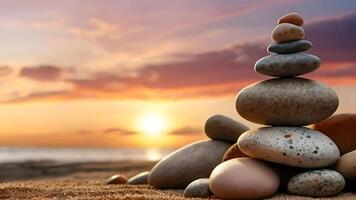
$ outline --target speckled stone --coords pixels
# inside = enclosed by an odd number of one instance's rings
[[[288,183],[288,192],[298,195],[316,197],[323,197],[332,196],[337,194],[341,192],[345,186],[345,181],[342,175],[335,171],[327,169],[321,170],[314,170],[298,174],[292,178]]]
[[[353,151],[348,153],[347,153],[341,156],[336,166],[336,170],[342,174],[346,179],[356,181],[356,150]],[[353,142],[355,142],[354,140]]]
[[[285,23],[290,23],[298,26],[302,26],[304,21],[301,15],[297,13],[291,13],[287,14],[283,16],[278,19],[278,24]]]
[[[276,42],[277,43],[281,43],[289,41],[299,40],[304,39],[305,35],[304,30],[302,27],[294,25],[295,24],[285,23],[281,23],[283,24],[279,24],[272,32],[272,40]]]
[[[202,198],[211,196],[211,192],[209,188],[209,179],[207,178],[203,178],[194,181],[189,184],[184,191],[184,197],[200,197]]]
[[[119,174],[115,175],[114,175],[108,178],[106,182],[106,184],[110,185],[111,184],[126,184],[127,182],[127,177],[123,175]]]
[[[269,55],[258,60],[254,67],[255,71],[261,74],[269,76],[282,77],[290,77],[297,76],[311,72],[319,68],[320,64],[320,59],[313,55],[302,53],[296,53],[292,54],[279,55],[277,54],[273,55]]]
[[[331,89],[325,85],[319,82],[302,78],[276,78],[250,85],[239,92],[236,98],[236,109],[241,116],[247,120],[255,123],[276,126],[303,126],[315,123],[324,120],[333,114],[337,109],[339,102],[336,93]]]
[[[312,44],[310,41],[304,40],[295,40],[297,41],[293,41],[282,43],[274,43],[269,45],[267,49],[267,51],[271,53],[284,54],[295,53],[300,52],[307,51],[312,48]]]
[[[220,163],[221,163],[222,157],[225,152],[231,145],[231,144],[225,142],[214,140],[206,140],[193,143],[181,148],[170,154],[157,163],[152,169],[149,176],[148,181],[150,185],[156,188],[165,189],[184,189],[188,184],[197,179],[202,178],[208,178],[213,169]]]
[[[128,180],[127,184],[136,185],[143,184],[147,184],[148,182],[148,177],[150,173],[149,171],[145,171],[147,172],[143,172],[136,175],[132,177]]]
[[[340,153],[335,143],[323,134],[312,129],[301,127],[264,127],[248,131],[241,135],[238,140],[238,146],[242,152],[251,157],[273,162],[297,167],[308,168],[326,167],[336,162],[340,158]]]
[[[223,160],[223,162],[234,158],[244,157],[248,157],[247,155],[242,152],[241,151],[239,148],[237,143],[234,144],[227,150],[223,156],[222,162]]]
[[[244,132],[250,129],[245,125],[232,119],[222,115],[211,115],[207,120],[205,124],[205,128],[204,129],[207,136],[212,139],[225,141],[233,143],[236,143],[237,140],[240,135]]]
[[[340,113],[342,114],[337,114],[332,116],[329,118],[318,123],[313,126],[314,129],[319,131],[323,133],[333,140],[337,145],[339,147],[341,154],[343,154],[356,150],[356,113]]]

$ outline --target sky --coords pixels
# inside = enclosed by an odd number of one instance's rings
[[[327,0],[296,1],[269,0],[263,1],[233,0],[149,0],[145,1],[129,0],[90,0],[86,1],[72,0],[55,1],[35,0],[22,1],[12,0],[0,0],[0,146],[73,147],[176,147],[206,138],[203,129],[206,118],[213,114],[223,114],[255,128],[259,126],[242,119],[235,110],[235,96],[240,89],[250,84],[270,78],[254,73],[253,64],[260,58],[267,55],[266,48],[271,42],[271,33],[279,17],[290,12],[298,12],[304,17],[306,38],[314,44],[311,53],[321,58],[322,64],[318,70],[304,76],[327,84],[337,92],[340,102],[337,113],[356,112],[356,2],[352,0],[335,1]]]

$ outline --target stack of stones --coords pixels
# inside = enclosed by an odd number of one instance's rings
[[[263,198],[274,194],[282,184],[287,171],[295,171],[287,180],[286,187],[288,192],[293,194],[314,197],[331,196],[341,192],[345,185],[345,181],[342,175],[333,170],[325,169],[338,161],[340,156],[339,149],[331,139],[319,131],[303,127],[312,124],[317,123],[331,116],[336,110],[338,106],[338,98],[335,92],[324,84],[316,81],[298,77],[318,69],[320,65],[320,58],[304,52],[312,48],[312,43],[304,39],[303,19],[298,13],[292,13],[279,18],[277,27],[272,31],[272,39],[275,43],[271,44],[268,48],[269,55],[257,61],[255,65],[255,71],[263,75],[277,77],[253,84],[241,90],[238,94],[236,100],[236,110],[242,117],[251,122],[268,126],[252,130],[246,131],[239,138],[237,142],[239,151],[248,157],[235,158],[222,163],[214,169],[210,177],[210,189],[218,197],[225,199],[244,199]]]

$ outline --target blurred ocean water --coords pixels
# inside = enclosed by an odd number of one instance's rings
[[[32,147],[28,148],[16,147],[0,147],[0,163],[18,162],[35,161],[44,161],[67,162],[98,162],[113,161],[132,160],[155,161],[159,160],[163,157],[175,150],[173,149],[164,149],[152,148],[148,149],[126,148],[42,148]]]

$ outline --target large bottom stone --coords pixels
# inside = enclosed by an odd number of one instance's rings
[[[337,161],[340,157],[340,153],[335,143],[322,133],[308,128],[300,127],[264,127],[258,129],[247,131],[239,137],[238,142],[239,149],[245,154],[251,157],[273,162],[297,167],[308,168],[316,168],[329,166]]]

